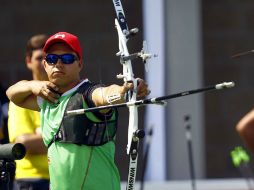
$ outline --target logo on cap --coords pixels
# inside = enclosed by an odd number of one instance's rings
[[[65,36],[65,34],[56,34],[54,38],[60,38],[58,37],[64,38]]]

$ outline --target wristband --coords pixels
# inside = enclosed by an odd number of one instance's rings
[[[118,94],[108,95],[106,98],[107,103],[111,104],[119,100],[121,100],[121,96],[118,92]]]

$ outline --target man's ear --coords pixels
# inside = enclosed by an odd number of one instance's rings
[[[46,64],[47,64],[45,59],[43,59],[42,62],[44,69],[46,68]]]
[[[79,65],[80,69],[81,70],[84,66],[82,61],[79,61]]]
[[[31,69],[31,57],[30,56],[26,56],[25,59],[26,66],[30,71]]]
[[[25,62],[28,66],[29,63],[31,63],[31,57],[30,56],[26,56],[25,58]]]

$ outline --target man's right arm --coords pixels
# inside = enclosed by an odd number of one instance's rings
[[[33,110],[39,111],[39,107],[37,103],[37,96],[39,96],[50,102],[56,102],[59,97],[59,95],[52,91],[58,91],[58,89],[56,85],[48,81],[41,81],[31,80],[33,81],[22,80],[11,86],[7,89],[6,93],[8,97],[12,102],[21,107]]]

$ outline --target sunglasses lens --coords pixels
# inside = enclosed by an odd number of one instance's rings
[[[58,56],[53,54],[48,54],[45,59],[48,64],[56,64],[58,60]]]
[[[76,59],[76,57],[72,54],[65,54],[61,55],[61,60],[63,64],[72,64]]]
[[[48,54],[45,59],[47,63],[52,65],[56,64],[59,58],[60,58],[62,63],[65,64],[71,64],[77,59],[75,55],[71,54],[55,55],[57,54]]]

